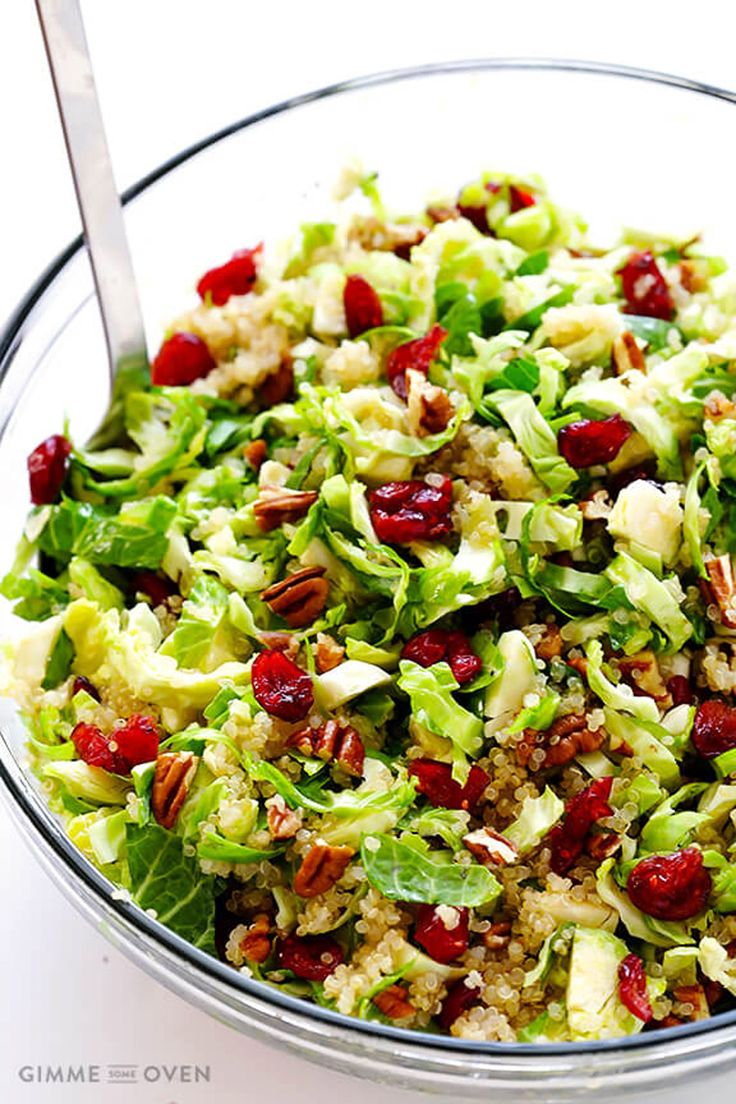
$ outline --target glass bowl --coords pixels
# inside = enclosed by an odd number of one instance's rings
[[[736,259],[736,210],[722,184],[736,176],[735,95],[670,76],[587,63],[558,61],[494,60],[454,63],[368,77],[308,94],[231,125],[163,165],[126,193],[126,216],[152,350],[156,348],[168,320],[188,304],[197,275],[239,247],[282,238],[304,221],[324,218],[331,208],[331,190],[347,157],[358,154],[367,168],[380,170],[382,189],[391,206],[411,211],[432,192],[451,193],[486,167],[543,174],[556,198],[590,218],[593,237],[607,241],[623,223],[682,234],[701,231],[715,251]],[[202,953],[113,892],[113,887],[71,844],[24,765],[23,729],[12,706],[3,703],[0,771],[11,810],[52,878],[97,928],[152,976],[233,1027],[333,1068],[403,1086],[468,1098],[525,1101],[598,1097],[665,1087],[723,1069],[736,1061],[736,1011],[711,1020],[621,1040],[559,1045],[473,1043],[354,1020],[276,993]],[[105,347],[87,257],[78,239],[52,264],[20,306],[0,339],[0,470],[3,474],[4,522],[0,535],[0,569],[7,570],[28,505],[25,457],[41,438],[59,430],[68,415],[72,434],[81,441],[95,428],[106,403]],[[718,176],[704,177],[699,166],[717,163]]]

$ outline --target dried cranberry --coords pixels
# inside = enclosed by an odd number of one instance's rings
[[[574,864],[583,852],[588,834],[595,823],[603,817],[611,816],[613,811],[608,803],[613,779],[609,776],[594,780],[587,788],[570,799],[565,806],[565,817],[563,822],[554,826],[547,836],[545,841],[551,850],[550,866],[554,872],[561,875],[566,873]]]
[[[623,312],[671,321],[674,314],[674,306],[669,290],[662,274],[651,252],[644,251],[639,253],[634,253],[618,272],[621,277],[623,294],[626,302]]]
[[[423,540],[438,540],[448,535],[453,527],[450,512],[452,501],[452,483],[449,477],[444,476],[441,484],[437,486],[418,480],[402,481],[387,483],[369,493],[369,504],[371,519],[380,541],[400,544]]]
[[[483,666],[481,658],[473,651],[469,641],[464,633],[456,631],[448,634],[447,643],[447,658],[451,669],[458,683],[462,685],[474,679],[480,672]]]
[[[412,661],[426,668],[445,659],[447,648],[446,639],[448,634],[443,630],[428,630],[412,637],[404,646],[401,653],[401,657]]]
[[[420,372],[426,377],[433,362],[436,358],[440,347],[448,335],[448,331],[436,323],[425,336],[410,341],[396,347],[389,355],[387,362],[387,377],[391,387],[401,399],[406,400],[407,393],[406,382],[406,372],[410,369]]]
[[[640,480],[649,482],[661,489],[663,485],[654,478],[656,471],[656,461],[635,467],[629,468],[608,477],[607,484],[612,496],[616,498],[620,491],[634,482]]]
[[[428,904],[419,905],[414,933],[414,939],[435,961],[446,964],[460,957],[468,949],[469,935],[469,912],[467,908],[457,908],[458,921],[455,927],[451,928],[446,927],[436,906]]]
[[[692,743],[700,755],[708,759],[713,758],[736,747],[736,707],[729,706],[721,699],[711,699],[700,704],[695,715],[691,736]]]
[[[278,949],[278,962],[281,967],[289,970],[299,978],[320,982],[325,980],[343,961],[344,955],[341,947],[332,937],[325,935],[299,937],[294,935],[288,935],[280,941]]]
[[[72,697],[78,693],[84,692],[98,702],[101,700],[99,692],[92,682],[84,676],[78,674],[74,679],[72,686]]]
[[[70,442],[62,435],[54,435],[47,438],[32,451],[27,459],[31,501],[36,505],[51,504],[56,500],[66,477],[71,446]]]
[[[583,420],[564,426],[559,430],[557,439],[559,452],[573,468],[580,469],[594,465],[610,463],[616,456],[627,439],[631,436],[632,429],[618,413],[602,420]]]
[[[147,715],[133,714],[125,722],[122,726],[114,730],[110,738],[110,746],[123,760],[126,764],[127,771],[139,764],[149,762],[157,758],[159,743],[159,729],[153,718]]]
[[[474,623],[479,623],[485,620],[493,620],[497,622],[499,632],[511,628],[516,624],[515,618],[523,599],[517,587],[510,587],[485,600],[472,608]]]
[[[461,685],[475,678],[482,668],[482,660],[473,652],[469,641],[464,633],[434,629],[417,634],[406,643],[401,653],[402,658],[411,660],[424,667],[429,667],[446,659],[457,681]]]
[[[642,960],[636,955],[630,952],[620,963],[618,969],[618,987],[620,1000],[633,1015],[644,1022],[648,1022],[654,1017],[647,991],[646,977]]]
[[[147,596],[154,607],[161,605],[177,591],[171,581],[153,571],[146,571],[136,572],[131,581],[131,590],[135,593],[141,593]]]
[[[678,706],[684,704],[691,704],[693,699],[693,695],[689,680],[686,676],[680,675],[674,675],[667,680],[666,687],[671,697],[674,706]]]
[[[431,805],[452,809],[474,810],[491,779],[478,765],[472,765],[464,786],[452,778],[452,768],[450,764],[429,759],[414,759],[408,767],[408,774],[416,778],[418,792],[427,797]]]
[[[711,876],[704,867],[702,853],[696,848],[690,847],[670,855],[653,855],[643,859],[634,866],[629,876],[626,888],[632,903],[644,913],[661,920],[676,921],[688,919],[702,911],[706,904],[712,885]]]
[[[348,334],[353,339],[366,331],[383,325],[383,312],[380,298],[369,282],[362,275],[352,274],[347,277],[343,294],[343,300]]]
[[[473,226],[481,233],[485,235],[491,235],[492,233],[487,217],[487,210],[486,206],[478,205],[473,205],[458,203],[457,209],[460,215],[472,223]]]
[[[252,289],[257,277],[256,259],[262,250],[262,243],[254,248],[241,250],[233,254],[232,258],[224,264],[207,271],[198,282],[197,291],[203,301],[208,297],[214,305],[220,306],[225,304],[231,296],[248,294]]]
[[[478,989],[465,984],[465,980],[461,979],[451,986],[441,1008],[438,1019],[441,1026],[448,1031],[457,1019],[474,1004],[480,1001],[480,993]]]
[[[85,763],[118,774],[128,773],[128,767],[123,757],[110,747],[110,741],[95,724],[79,723],[75,727],[70,735],[78,754]]]
[[[532,193],[513,185],[509,186],[509,198],[510,210],[512,214],[529,207],[536,205],[536,200]]]
[[[269,649],[258,654],[252,664],[251,677],[254,696],[259,704],[270,714],[282,720],[293,723],[303,719],[311,709],[314,701],[311,676],[301,669],[281,651]]]
[[[167,339],[162,345],[151,366],[151,383],[156,386],[184,386],[208,375],[215,368],[216,363],[204,341],[196,335],[188,332],[177,332]]]

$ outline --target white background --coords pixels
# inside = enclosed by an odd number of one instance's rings
[[[731,1],[591,0],[423,0],[280,0],[87,0],[82,4],[118,181],[121,189],[176,151],[226,123],[294,93],[357,74],[420,62],[475,56],[552,56],[589,58],[662,69],[736,89],[735,18]],[[129,1101],[139,1104],[254,1101],[282,1104],[295,1099],[310,1104],[344,1094],[354,1104],[418,1104],[414,1095],[358,1083],[267,1050],[186,1006],[110,949],[49,884],[0,807],[0,1098],[4,1104]],[[2,0],[0,7],[0,319],[5,317],[48,261],[78,232],[78,222],[32,0]],[[60,1063],[209,1064],[211,1086],[68,1087],[19,1083],[19,1066]],[[704,188],[718,170],[718,150],[685,151],[671,167]],[[711,1091],[713,1103],[733,1097],[723,1082]],[[625,150],[611,149],[611,166],[626,165]],[[656,120],[628,119],[625,126],[656,128]],[[484,119],[488,140],[492,142],[492,119]],[[734,191],[733,180],[717,185]],[[625,142],[625,127],[613,141]]]

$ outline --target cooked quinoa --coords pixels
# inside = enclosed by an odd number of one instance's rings
[[[736,281],[727,266],[699,243],[629,232],[611,249],[591,245],[582,219],[550,200],[541,181],[489,173],[419,214],[388,214],[371,176],[346,200],[337,221],[305,225],[291,242],[246,249],[200,278],[198,303],[174,321],[152,365],[151,384],[126,396],[123,427],[93,447],[52,436],[28,458],[33,507],[15,564],[1,590],[34,629],[15,645],[7,690],[25,710],[34,770],[74,842],[125,897],[200,947],[262,983],[341,1013],[476,1041],[558,1042],[615,1037],[707,1017],[734,1005],[736,989],[736,587],[733,571],[736,460]]]

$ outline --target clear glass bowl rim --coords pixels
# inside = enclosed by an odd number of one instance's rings
[[[124,930],[134,929],[145,943],[157,945],[218,986],[223,984],[306,1022],[317,1020],[349,1034],[353,1032],[408,1048],[419,1058],[423,1048],[456,1055],[496,1055],[499,1059],[570,1058],[639,1050],[660,1051],[707,1034],[712,1047],[718,1041],[712,1037],[722,1034],[724,1043],[733,1041],[733,1034],[725,1030],[736,1025],[736,1009],[702,1021],[650,1033],[609,1040],[555,1044],[535,1044],[468,1041],[363,1021],[290,997],[250,979],[193,946],[129,902],[111,897],[110,883],[82,855],[47,812],[44,816],[22,780],[22,771],[4,737],[5,748],[0,756],[0,776],[10,802],[26,816],[25,833],[31,842],[43,841],[44,866],[50,870],[52,854],[62,861],[80,883],[85,897],[95,899],[105,910],[117,915]],[[223,140],[258,123],[301,106],[349,92],[418,78],[482,71],[518,70],[588,74],[657,84],[736,104],[736,92],[679,75],[636,67],[579,59],[515,57],[511,58],[483,58],[431,63],[351,78],[289,98],[229,124],[173,155],[123,192],[121,198],[124,205],[196,155]],[[3,382],[25,322],[72,258],[85,248],[81,233],[49,264],[16,307],[0,333],[0,388]],[[5,761],[5,749],[13,767]]]

